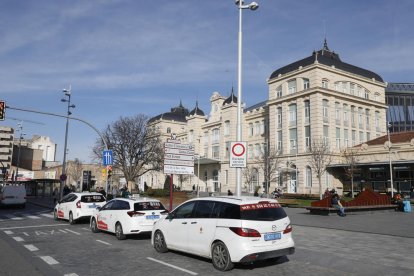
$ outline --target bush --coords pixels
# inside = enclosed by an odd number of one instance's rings
[[[170,195],[169,190],[165,189],[153,189],[149,187],[146,193],[148,196],[155,197],[166,197]]]

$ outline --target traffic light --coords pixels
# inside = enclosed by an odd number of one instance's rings
[[[0,120],[3,120],[1,121],[5,120],[5,113],[6,105],[4,101],[0,101]]]
[[[108,177],[109,179],[112,175],[112,166],[107,166]]]
[[[106,178],[106,172],[107,172],[106,168],[103,168],[102,171],[102,178]]]

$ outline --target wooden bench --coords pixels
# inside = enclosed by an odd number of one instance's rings
[[[346,206],[345,209],[345,213],[363,212],[380,211],[389,210],[394,211],[399,206],[397,205],[392,204],[388,205],[378,205],[356,206]],[[311,214],[325,215],[336,214],[338,213],[338,209],[331,207],[319,207],[310,206],[305,208],[310,211]]]

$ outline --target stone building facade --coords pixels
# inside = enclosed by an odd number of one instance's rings
[[[310,147],[313,140],[320,139],[328,144],[334,156],[339,156],[340,151],[345,148],[358,145],[386,134],[386,117],[385,88],[387,84],[375,73],[344,62],[340,58],[338,54],[330,50],[325,42],[323,48],[307,57],[271,72],[268,82],[268,96],[266,101],[246,107],[242,103],[242,140],[247,142],[248,166],[257,163],[261,153],[274,149],[278,154],[278,173],[270,181],[270,191],[279,188],[289,193],[314,194],[325,188],[342,188],[342,181],[328,170],[322,177],[321,187],[309,163]],[[191,190],[193,186],[198,186],[201,191],[217,192],[236,191],[236,170],[229,167],[229,143],[236,140],[237,106],[237,98],[231,90],[230,96],[226,97],[215,91],[210,98],[210,112],[208,116],[196,106],[190,113],[181,104],[169,112],[156,116],[149,121],[150,125],[159,128],[164,138],[169,138],[173,134],[184,143],[192,144],[196,154],[194,176],[188,176],[181,184],[178,178],[173,179],[175,184],[179,183],[182,189]],[[257,174],[251,182],[244,181],[241,192],[252,193],[257,185],[263,188],[264,171],[256,168]],[[154,182],[155,172],[150,175],[144,175],[142,180],[155,189],[164,183],[165,175],[158,173]]]

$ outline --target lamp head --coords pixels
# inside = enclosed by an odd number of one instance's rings
[[[62,102],[67,102],[67,100],[62,98],[61,101]]]
[[[67,89],[63,89],[62,92],[65,93],[66,96],[70,96],[71,95],[71,91]]]
[[[254,10],[253,11],[258,9],[259,7],[258,3],[256,2],[252,2],[248,5],[250,10]]]
[[[240,4],[240,0],[235,0],[235,3],[238,7]],[[242,0],[241,3],[241,5],[244,5],[244,1]]]
[[[68,107],[72,108],[75,108],[76,106],[73,104]]]

